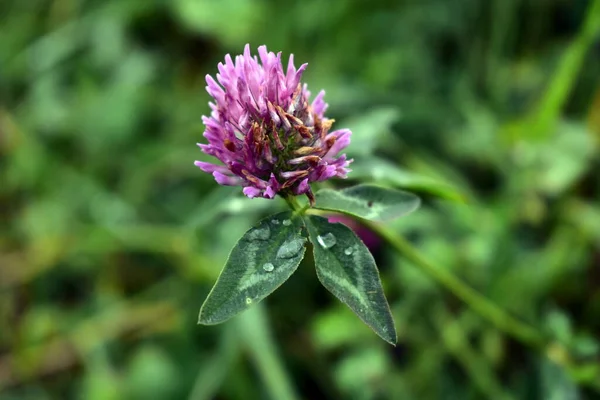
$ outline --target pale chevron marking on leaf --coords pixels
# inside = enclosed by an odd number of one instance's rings
[[[337,286],[341,288],[345,289],[350,293],[365,307],[369,307],[367,302],[362,295],[359,289],[351,284],[348,280],[339,278],[327,270],[323,269],[319,272],[322,277],[326,278],[333,282]]]
[[[323,286],[345,304],[380,336],[389,343],[396,344],[396,333],[389,306],[385,298],[374,259],[366,247],[349,227],[341,224],[331,224],[324,218],[316,216],[310,216],[305,218],[310,240],[313,244],[313,250],[317,275]],[[318,237],[331,233],[336,239],[334,245],[325,245]],[[349,254],[345,251],[349,248],[353,249]]]
[[[246,233],[237,243],[232,250],[220,276],[200,310],[199,322],[205,324],[214,324],[223,322],[269,295],[291,276],[298,266],[304,255],[306,239],[302,237],[303,220],[299,218],[292,219],[291,212],[285,212],[264,219]],[[280,220],[291,221],[287,224],[273,224],[273,220]],[[289,246],[285,251],[280,250],[284,246]],[[269,264],[268,268],[264,268],[265,264]]]
[[[337,191],[330,189],[324,189],[320,190],[315,194],[316,202],[315,208],[340,212],[366,219],[373,220],[386,220],[404,216],[416,210],[420,204],[420,199],[415,195],[411,193],[394,189],[386,188],[370,184],[363,184]]]

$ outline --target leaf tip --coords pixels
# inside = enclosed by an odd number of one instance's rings
[[[385,341],[394,347],[396,347],[397,343],[397,336],[395,331],[394,330],[393,334],[388,337],[382,337]]]
[[[218,320],[216,323],[214,320],[210,315],[207,315],[204,305],[203,305],[200,310],[197,323],[199,325],[213,325],[218,323]]]
[[[397,338],[397,333],[392,320],[390,325],[387,324],[377,329],[373,326],[372,328],[377,334],[379,336],[388,343],[393,346],[396,347],[398,339]]]
[[[202,314],[202,310],[201,310],[198,317],[197,324],[198,325],[208,325],[208,321],[204,318]]]

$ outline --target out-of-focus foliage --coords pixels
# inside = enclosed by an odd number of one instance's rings
[[[171,399],[329,398],[376,399],[598,399],[600,316],[600,2],[596,0],[375,0],[371,1],[179,0],[3,0],[0,4],[0,398]],[[563,353],[531,348],[503,333],[384,244],[374,250],[397,326],[399,343],[395,349],[382,341],[319,285],[310,260],[304,261],[295,275],[263,304],[217,327],[196,326],[197,312],[236,241],[258,218],[285,207],[281,201],[243,199],[238,189],[220,187],[192,164],[205,157],[194,144],[203,140],[200,116],[209,112],[204,78],[227,53],[239,53],[246,42],[296,56],[296,61],[310,63],[304,78],[314,93],[324,87],[337,126],[355,130],[350,152],[356,161],[350,180],[385,183],[419,192],[425,201],[422,209],[392,224],[428,258],[455,274],[502,307],[567,348],[574,368],[566,372]]]

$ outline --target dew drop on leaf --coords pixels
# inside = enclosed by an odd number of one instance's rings
[[[318,243],[325,249],[328,249],[332,247],[336,244],[336,240],[335,236],[331,233],[328,233],[324,235],[318,235],[317,238]]]
[[[274,265],[271,263],[264,263],[262,267],[264,271],[268,272],[272,272],[274,269]]]
[[[250,305],[252,303],[252,299],[250,297],[246,297],[245,301],[247,305]]]
[[[297,255],[301,251],[304,246],[304,239],[293,239],[285,242],[281,245],[277,252],[276,258],[280,258],[288,259]]]
[[[292,221],[288,219],[284,219],[286,220],[282,220],[284,221],[282,222],[284,226],[290,226],[292,223]]]
[[[261,241],[268,240],[270,237],[270,231],[269,227],[266,225],[264,226],[259,228],[255,228],[247,234],[247,238],[252,241],[261,240]]]
[[[344,250],[344,254],[349,255],[351,255],[353,253],[354,249],[351,247],[349,247]]]
[[[271,223],[275,225],[279,225],[280,223],[280,221],[276,219],[272,219],[274,220],[271,220]]]

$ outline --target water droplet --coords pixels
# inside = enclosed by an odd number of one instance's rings
[[[280,247],[277,252],[277,258],[282,258],[286,259],[291,258],[298,254],[304,246],[305,238],[297,238],[284,242]]]
[[[249,305],[253,302],[251,298],[250,297],[246,297],[245,301],[247,305]]]
[[[349,247],[344,250],[344,254],[349,255],[351,255],[354,251],[355,250],[351,247]]]
[[[255,228],[247,234],[247,239],[251,241],[260,240],[268,240],[270,236],[270,231],[269,227],[267,225],[257,228]]]
[[[272,272],[274,269],[274,265],[271,263],[264,263],[262,269],[267,272]]]
[[[335,236],[331,233],[328,233],[322,236],[321,235],[317,236],[317,240],[320,245],[325,249],[328,249],[332,247],[336,244],[336,240]]]
[[[274,220],[271,220],[271,223],[275,225],[279,225],[280,223],[280,221],[276,219],[272,219]]]
[[[292,223],[292,221],[288,219],[284,219],[286,220],[283,220],[282,224],[285,226],[290,226]]]

